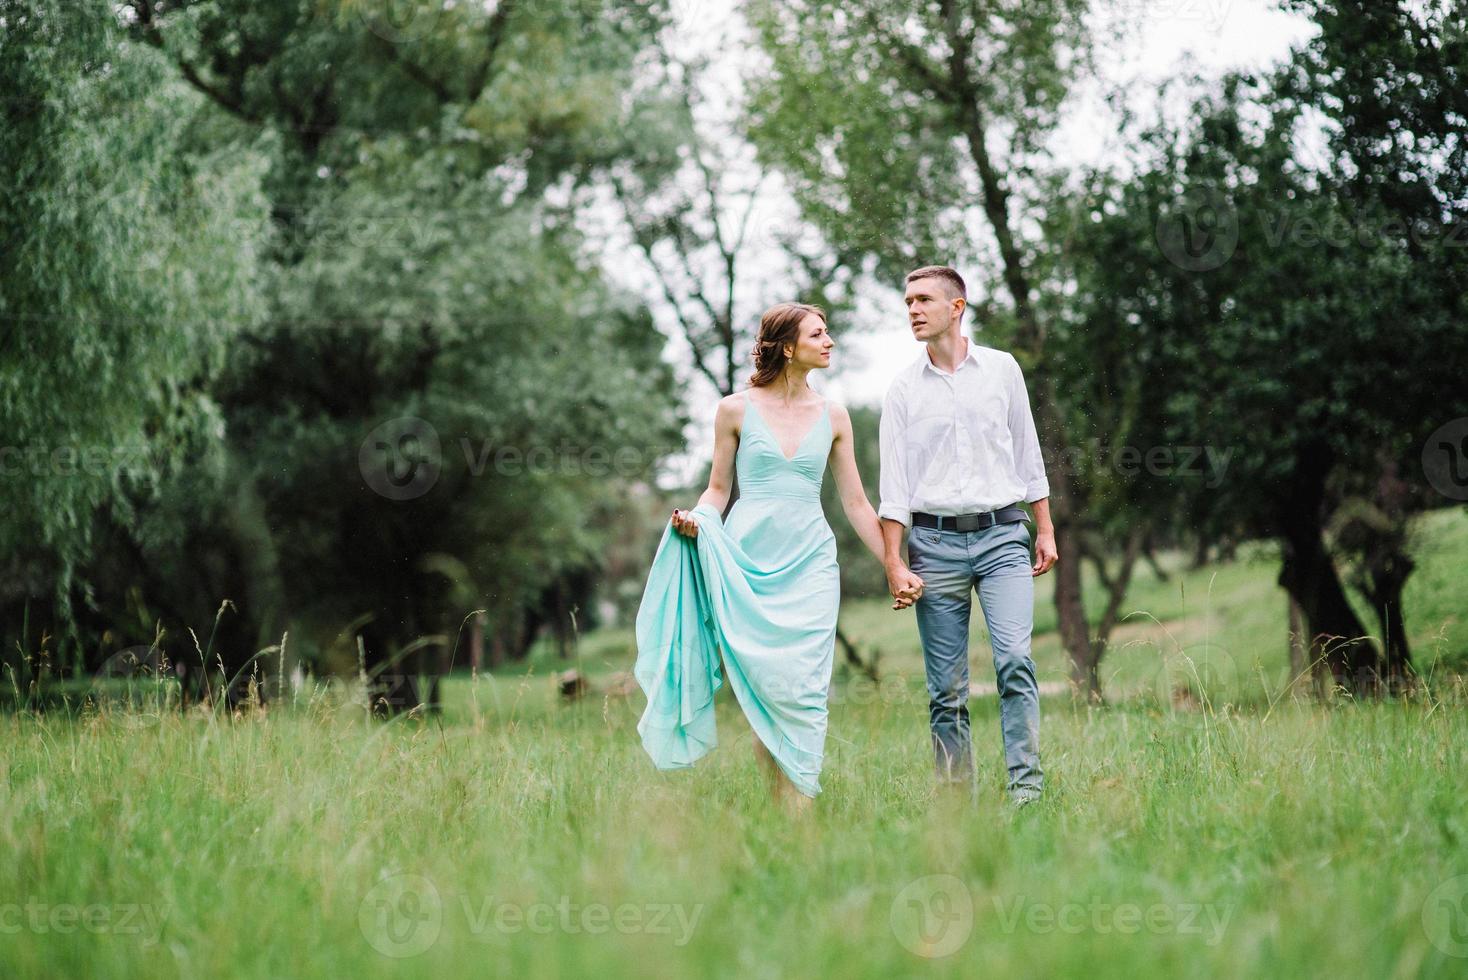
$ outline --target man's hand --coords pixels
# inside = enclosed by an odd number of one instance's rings
[[[922,595],[924,584],[921,578],[914,573],[903,563],[899,561],[887,567],[887,575],[890,594],[894,597],[893,610],[906,608],[916,602]]]
[[[1044,574],[1055,564],[1059,557],[1055,542],[1053,528],[1045,528],[1037,531],[1035,543],[1035,550],[1036,562],[1032,570],[1032,577]]]

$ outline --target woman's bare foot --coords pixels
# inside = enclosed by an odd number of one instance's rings
[[[759,767],[764,774],[767,786],[773,798],[777,800],[781,798],[786,780],[776,761],[758,736],[754,734],[753,741],[754,751]]]
[[[787,783],[788,787],[783,804],[786,810],[793,815],[802,816],[809,814],[813,810],[814,798],[807,795],[794,788],[794,786]]]

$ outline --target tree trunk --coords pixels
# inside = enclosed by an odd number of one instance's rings
[[[1109,638],[1119,619],[1119,613],[1135,568],[1143,549],[1143,543],[1148,533],[1145,529],[1135,528],[1128,536],[1119,567],[1114,578],[1107,571],[1103,555],[1092,555],[1100,580],[1107,591],[1107,604],[1097,625],[1089,659],[1089,677],[1093,687],[1086,692],[1092,700],[1100,701],[1101,697],[1098,679],[1099,665],[1109,644]]]
[[[1411,684],[1411,656],[1404,623],[1402,596],[1406,581],[1415,567],[1414,560],[1399,550],[1394,549],[1378,562],[1370,571],[1368,596],[1379,618],[1384,649],[1381,670],[1387,693],[1400,694]]]
[[[1008,192],[986,148],[984,120],[963,58],[957,58],[950,64],[957,97],[955,107],[980,179],[982,206],[996,238],[1002,261],[1003,279],[1014,303],[1019,328],[1015,342],[1039,376],[1029,384],[1038,431],[1044,436],[1054,459],[1067,460],[1068,435],[1051,376],[1044,372],[1045,333],[1032,304],[1028,275],[1007,214]],[[1059,558],[1053,569],[1055,580],[1054,601],[1061,640],[1072,664],[1071,676],[1074,692],[1094,701],[1100,698],[1097,652],[1093,647],[1083,602],[1080,569],[1081,542],[1069,471],[1063,464],[1046,472],[1050,488],[1050,508]]]
[[[1170,575],[1161,565],[1155,553],[1155,544],[1150,535],[1143,546],[1142,555],[1146,560],[1159,582],[1170,582]]]
[[[1292,595],[1287,595],[1288,631],[1288,648],[1290,671],[1290,688],[1302,678],[1308,667],[1305,633],[1306,627],[1303,613],[1299,604]]]
[[[485,613],[481,611],[474,614],[470,634],[470,662],[472,671],[476,674],[483,669],[484,653],[484,635],[487,619]]]
[[[1322,540],[1320,528],[1313,522],[1301,522],[1287,527],[1283,541],[1284,558],[1278,581],[1298,603],[1307,625],[1309,658],[1318,671],[1328,671],[1331,682],[1352,694],[1375,692],[1378,678],[1378,658],[1362,624],[1349,604],[1337,572]]]

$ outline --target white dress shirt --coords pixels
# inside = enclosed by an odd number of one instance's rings
[[[913,511],[945,515],[990,511],[1022,501],[1033,502],[1049,496],[1049,487],[1022,371],[1012,354],[967,341],[967,352],[952,374],[933,366],[925,346],[920,357],[898,375],[888,390],[880,420],[880,516],[910,526]]]

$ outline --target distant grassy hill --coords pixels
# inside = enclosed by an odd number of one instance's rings
[[[1277,584],[1280,556],[1272,543],[1252,543],[1240,549],[1238,560],[1190,569],[1188,555],[1162,552],[1158,561],[1169,578],[1162,580],[1143,562],[1136,571],[1108,654],[1102,665],[1103,686],[1110,697],[1175,686],[1198,671],[1217,680],[1232,695],[1252,702],[1285,689],[1289,682],[1287,593]],[[1412,548],[1418,565],[1405,591],[1409,633],[1415,667],[1430,680],[1437,674],[1468,672],[1468,622],[1463,606],[1463,582],[1468,579],[1468,511],[1453,507],[1420,516],[1413,531]],[[884,600],[872,599],[845,602],[841,621],[844,632],[864,648],[880,650],[883,671],[913,677],[921,675],[921,650],[913,613],[892,611]],[[1052,598],[1054,576],[1037,579],[1034,656],[1041,681],[1062,682],[1068,678],[1068,661],[1059,642]],[[582,637],[583,666],[592,674],[627,668],[635,655],[631,629],[605,629]],[[987,631],[975,597],[970,654],[976,687],[992,688],[993,678]],[[1090,566],[1083,569],[1086,605],[1095,618],[1106,600]],[[536,650],[531,661],[511,673],[567,667],[546,649]],[[1368,631],[1376,629],[1377,619],[1358,596],[1350,594]],[[842,554],[842,561],[871,560],[865,555]]]

